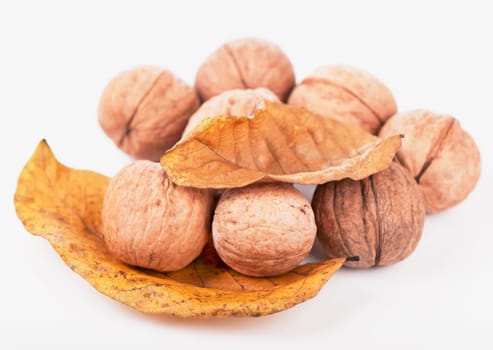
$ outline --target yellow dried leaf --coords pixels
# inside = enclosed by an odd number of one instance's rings
[[[169,273],[164,273],[132,267],[118,261],[110,255],[100,237],[101,227],[100,214],[108,178],[90,171],[76,170],[65,166],[57,161],[46,142],[42,141],[20,175],[14,200],[17,213],[28,231],[47,239],[69,267],[88,281],[92,286],[105,295],[145,313],[156,313],[187,317],[260,316],[282,311],[315,296],[332,274],[337,271],[344,262],[344,258],[328,260],[323,262],[305,264],[284,275],[268,278],[255,278],[242,275],[226,267],[216,255],[210,243],[200,257],[184,269]]]
[[[318,184],[348,178],[359,180],[388,167],[401,144],[400,136],[396,135],[383,140],[368,133],[357,127],[341,123],[310,112],[303,108],[265,101],[265,107],[257,111],[254,118],[221,116],[204,120],[190,135],[161,156],[161,164],[172,181],[180,185],[204,188],[222,188],[239,187],[261,181],[275,181],[304,184]]]

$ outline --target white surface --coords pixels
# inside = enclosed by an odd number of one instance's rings
[[[0,106],[2,133],[0,139],[1,159],[0,348],[53,348],[76,343],[75,348],[104,348],[106,344],[179,346],[246,349],[267,343],[277,347],[350,349],[431,348],[464,348],[491,349],[493,345],[493,276],[491,212],[493,193],[492,138],[493,24],[487,2],[468,1],[461,5],[431,2],[403,4],[341,1],[332,3],[305,1],[291,3],[254,1],[230,2],[207,1],[194,3],[185,1],[124,3],[116,1],[88,5],[84,3],[14,2],[0,4]],[[65,265],[45,240],[28,235],[14,213],[13,198],[17,177],[40,139],[46,138],[58,158],[70,167],[88,168],[111,176],[129,161],[100,130],[96,120],[96,107],[100,93],[109,79],[121,70],[140,64],[155,64],[169,68],[192,84],[196,69],[205,57],[224,41],[245,36],[258,36],[278,43],[291,58],[299,80],[318,65],[338,63],[351,64],[367,70],[383,80],[394,92],[400,109],[425,108],[455,115],[475,139],[482,153],[483,171],[478,186],[465,202],[441,214],[428,217],[422,239],[415,253],[404,262],[388,268],[360,271],[344,269],[337,273],[316,298],[284,312],[263,318],[214,320],[184,320],[140,314],[100,294]]]

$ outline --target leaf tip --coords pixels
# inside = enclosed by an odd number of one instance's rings
[[[42,153],[46,153],[52,155],[53,155],[53,153],[46,139],[44,137],[38,144],[35,150],[34,154]]]

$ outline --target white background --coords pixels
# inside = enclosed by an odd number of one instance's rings
[[[487,2],[375,2],[249,1],[94,2],[95,4],[38,1],[30,3],[19,1],[0,4],[0,170],[0,348],[60,348],[64,345],[84,349],[106,348],[109,343],[132,348],[138,345],[152,345],[171,348],[220,348],[249,349],[263,345],[273,347],[352,349],[476,348],[490,350],[493,346],[493,261],[491,251],[493,244],[492,220],[493,176],[492,162],[493,76],[493,22]],[[17,177],[41,138],[46,138],[58,158],[69,166],[94,170],[112,176],[129,161],[101,131],[97,122],[96,109],[99,97],[109,79],[122,70],[141,64],[155,64],[172,70],[189,83],[193,83],[196,69],[206,56],[227,40],[255,35],[276,42],[292,58],[298,81],[317,66],[338,63],[351,64],[371,72],[387,84],[394,93],[400,109],[425,108],[454,115],[475,139],[482,153],[482,176],[474,192],[461,204],[443,213],[427,217],[423,237],[415,253],[402,263],[386,268],[359,271],[344,269],[338,272],[315,298],[284,312],[263,318],[188,320],[143,315],[100,294],[66,266],[45,240],[29,235],[16,217],[13,200]]]

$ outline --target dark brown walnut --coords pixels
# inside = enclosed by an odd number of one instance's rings
[[[105,194],[102,212],[103,236],[109,251],[116,258],[128,264],[161,271],[174,271],[185,267],[199,256],[209,236],[212,211],[212,195],[211,191],[175,185],[168,178],[158,163],[141,160],[132,163],[121,170],[110,182]]]
[[[396,103],[390,90],[379,80],[371,74],[349,66],[336,65],[321,67],[317,69],[296,86],[289,97],[288,103],[290,104],[304,107],[311,111],[336,120],[357,125],[376,135],[383,123],[389,118],[396,113],[397,109]]]
[[[267,88],[276,94],[282,102],[286,100],[295,83],[295,79],[293,67],[289,59],[283,51],[276,45],[267,41],[254,38],[246,38],[227,42],[211,54],[199,68],[196,75],[195,86],[202,99],[206,100],[225,91],[233,89],[251,89],[259,87]]]
[[[179,140],[190,116],[196,111],[200,104],[199,99],[194,89],[175,76],[169,71],[154,67],[144,66],[122,72],[109,82],[101,97],[99,105],[99,122],[103,130],[114,142],[117,146],[130,155],[138,159],[158,160],[162,154]]]
[[[318,229],[317,236],[324,250],[328,256],[359,257],[359,261],[346,261],[346,266],[358,268],[367,268],[377,266],[384,266],[396,263],[408,257],[415,249],[420,239],[423,229],[425,214],[424,202],[416,183],[405,168],[394,162],[389,168],[360,181],[346,180],[331,182],[317,186],[312,202]]]
[[[424,110],[414,110],[397,114],[385,124],[380,133],[381,138],[395,134],[404,134],[402,146],[396,154],[399,160],[411,173],[415,178],[424,197],[427,212],[438,212],[455,205],[464,200],[474,188],[479,178],[481,170],[480,152],[472,137],[461,128],[459,121],[451,116],[438,114]]]

